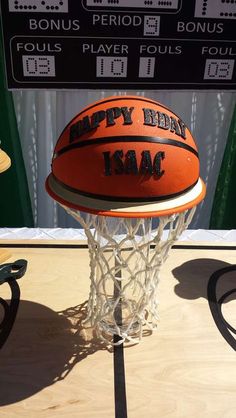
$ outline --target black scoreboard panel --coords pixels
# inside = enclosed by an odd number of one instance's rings
[[[98,89],[201,89],[234,90],[236,86],[236,0],[60,0],[1,0],[2,23],[8,85],[10,89]]]

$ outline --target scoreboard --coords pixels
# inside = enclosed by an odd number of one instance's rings
[[[1,14],[8,89],[148,89],[200,89],[235,90],[236,84],[236,0],[68,0],[1,0]]]

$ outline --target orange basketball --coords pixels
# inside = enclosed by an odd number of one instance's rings
[[[137,96],[116,96],[104,99],[89,106],[73,118],[63,131],[55,147],[52,163],[52,172],[47,179],[46,188],[50,195],[61,203],[71,207],[94,213],[113,216],[153,216],[182,211],[195,205],[204,197],[205,187],[199,176],[199,160],[198,151],[193,137],[184,122],[168,108],[152,100]]]

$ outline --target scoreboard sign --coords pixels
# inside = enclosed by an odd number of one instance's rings
[[[13,89],[139,89],[209,89],[234,90],[236,86],[236,0],[60,0],[1,0],[1,10],[8,88]]]

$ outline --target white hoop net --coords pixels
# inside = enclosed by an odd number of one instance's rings
[[[90,257],[90,293],[88,303],[88,314],[84,324],[95,328],[99,337],[107,343],[114,345],[118,345],[124,342],[137,343],[142,337],[144,329],[150,332],[157,327],[158,319],[158,301],[157,297],[158,283],[160,279],[160,268],[167,258],[170,248],[190,223],[194,213],[195,207],[182,213],[153,219],[149,218],[114,218],[81,213],[63,206],[70,215],[77,219],[84,229],[87,237]],[[115,334],[119,339],[114,339]]]

